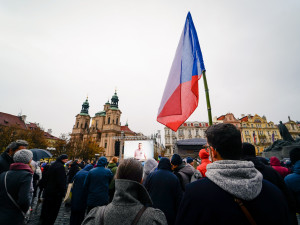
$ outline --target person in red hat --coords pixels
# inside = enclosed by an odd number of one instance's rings
[[[205,176],[206,170],[206,166],[212,162],[209,159],[209,152],[205,149],[203,149],[199,151],[199,156],[201,160],[201,163],[197,168],[200,172],[202,175],[202,177],[207,177]]]

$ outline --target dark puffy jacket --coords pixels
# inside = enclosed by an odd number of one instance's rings
[[[77,162],[78,161],[74,161],[72,164],[68,174],[68,183],[72,183],[73,181],[73,179],[76,174],[80,169],[79,170],[79,166]]]
[[[180,205],[175,225],[212,225],[217,224],[246,225],[250,224],[240,207],[234,200],[233,196],[224,190],[207,178],[204,178],[187,185],[185,194]],[[255,199],[248,201],[243,201],[246,207],[254,219],[257,225],[271,224],[274,225],[282,225],[289,224],[288,206],[280,190],[276,186],[265,180],[262,181],[262,189],[259,195]]]
[[[159,209],[164,212],[167,219],[169,225],[174,225],[176,217],[179,206],[182,196],[182,191],[181,186],[179,180],[171,171],[171,164],[169,158],[162,158],[158,165],[158,170],[149,174],[144,184],[153,202],[153,207]]]
[[[32,194],[31,190],[32,176],[33,172],[29,166],[25,164],[21,163],[12,163],[7,175],[6,181],[7,185],[7,190],[15,201],[17,203],[25,214],[29,208],[31,202]],[[8,196],[6,192],[4,183],[4,179],[6,172],[3,172],[0,176],[0,225],[17,225],[22,224],[23,220],[23,216],[20,210],[13,203]]]
[[[289,174],[289,170],[286,168],[281,166],[279,159],[276,157],[271,157],[270,160],[270,165],[284,178]]]
[[[108,190],[109,184],[113,176],[112,172],[108,169],[105,168],[106,164],[107,164],[107,160],[105,157],[101,157],[97,163],[97,167],[89,171],[89,172],[85,180],[84,186],[85,192],[87,195],[87,206],[91,207],[100,206],[108,204],[109,200]]]
[[[88,174],[88,172],[94,167],[90,164],[88,164],[80,171],[74,176],[74,182],[72,190],[71,209],[75,211],[80,211],[85,209],[86,207],[86,202],[84,199],[84,182]]]
[[[296,199],[297,211],[299,214],[300,212],[300,160],[295,163],[293,173],[287,176],[286,176],[284,180],[287,186],[291,191],[292,192],[295,199]]]
[[[0,157],[0,174],[5,171],[8,171],[11,164],[14,162],[12,157],[9,156],[7,152],[3,152]]]
[[[51,196],[55,197],[59,197],[63,198],[65,196],[66,188],[66,183],[67,179],[65,171],[64,164],[60,159],[57,159],[49,168],[47,175],[47,181],[45,191],[45,197],[51,197]]]

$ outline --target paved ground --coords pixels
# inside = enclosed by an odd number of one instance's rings
[[[57,218],[55,224],[56,225],[69,225],[70,213],[70,207],[65,207],[64,204],[62,204]],[[28,224],[31,225],[37,225],[39,221],[39,218],[41,213],[42,203],[38,203],[37,200],[37,198],[35,198],[33,206],[33,211],[32,209],[30,220]]]

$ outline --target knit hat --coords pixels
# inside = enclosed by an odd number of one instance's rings
[[[187,163],[192,163],[193,162],[193,158],[189,157],[187,157],[186,160]]]
[[[13,159],[15,163],[21,163],[28,164],[33,157],[33,153],[29,150],[25,149],[17,151],[14,155],[13,158]]]
[[[62,160],[67,159],[68,159],[68,155],[64,154],[63,154],[61,155],[56,159]]]
[[[181,155],[175,154],[172,156],[171,163],[171,164],[176,165],[181,165],[182,163],[182,158],[179,156]]]
[[[255,157],[256,155],[255,149],[254,145],[253,145],[249,143],[246,142],[242,144],[242,157],[248,156]]]
[[[206,149],[203,149],[199,151],[199,155],[200,159],[205,159],[209,158],[209,152],[206,151]]]

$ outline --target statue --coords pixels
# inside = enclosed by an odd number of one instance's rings
[[[295,142],[295,140],[294,140],[286,127],[282,122],[281,120],[280,123],[278,126],[278,127],[280,134],[284,141]]]

